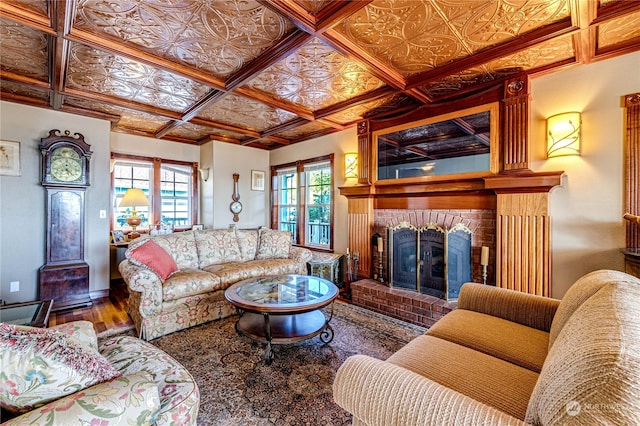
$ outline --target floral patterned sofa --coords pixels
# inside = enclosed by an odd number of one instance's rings
[[[283,274],[306,274],[308,261],[313,254],[310,250],[292,246],[292,233],[264,228],[252,230],[244,230],[231,227],[227,229],[198,230],[166,235],[144,236],[131,243],[119,268],[130,292],[127,311],[133,320],[140,337],[149,340],[183,329],[209,321],[226,317],[235,313],[235,309],[224,297],[224,291],[233,283],[249,278]]]
[[[77,321],[46,329],[36,328],[0,323],[0,343],[2,367],[0,374],[0,400],[3,411],[2,421],[12,418],[2,425],[97,425],[104,426],[129,424],[188,425],[196,424],[200,398],[198,388],[193,378],[185,368],[165,352],[142,340],[131,336],[117,336],[106,339],[98,345],[92,322]]]

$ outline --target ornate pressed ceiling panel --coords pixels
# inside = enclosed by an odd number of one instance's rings
[[[74,28],[105,35],[134,45],[155,56],[211,73],[220,78],[227,77],[248,63],[279,40],[294,27],[289,21],[255,1],[221,1],[157,0],[108,2],[101,0],[82,0],[78,4]]]
[[[216,140],[271,149],[345,129],[366,118],[389,117],[425,105],[435,105],[499,86],[516,74],[550,72],[557,68],[608,58],[640,49],[640,2],[583,0],[369,0],[347,1],[311,0],[123,0],[0,0],[0,99],[110,120],[115,131],[198,144]]]

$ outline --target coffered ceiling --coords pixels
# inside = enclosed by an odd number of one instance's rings
[[[277,148],[347,128],[364,118],[387,116],[428,104],[451,101],[489,88],[518,73],[538,74],[561,68],[601,60],[640,49],[640,1],[590,0],[378,0],[368,1],[284,0],[1,0],[0,5],[0,95],[3,100],[111,120],[113,131],[196,144],[217,140],[267,149]]]

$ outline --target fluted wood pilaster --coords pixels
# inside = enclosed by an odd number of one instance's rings
[[[637,93],[624,96],[624,106],[626,110],[625,120],[626,128],[625,156],[626,160],[625,185],[625,191],[626,195],[625,204],[625,212],[635,216],[640,216],[640,184],[639,180],[640,172],[640,93]],[[626,221],[626,248],[640,248],[640,224],[632,221]]]
[[[528,79],[524,76],[520,76],[505,82],[505,88],[503,128],[502,153],[502,167],[504,171],[520,171],[529,169],[528,116],[529,118],[529,90]]]

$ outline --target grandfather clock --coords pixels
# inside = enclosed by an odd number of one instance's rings
[[[39,146],[42,156],[42,176],[41,181],[46,193],[46,263],[40,268],[39,279],[40,300],[54,299],[53,311],[91,305],[91,299],[89,295],[89,266],[84,259],[85,214],[85,192],[89,184],[89,167],[92,153],[82,134],[76,133],[71,137],[69,130],[62,133],[58,130],[51,130],[48,137],[42,138]]]

